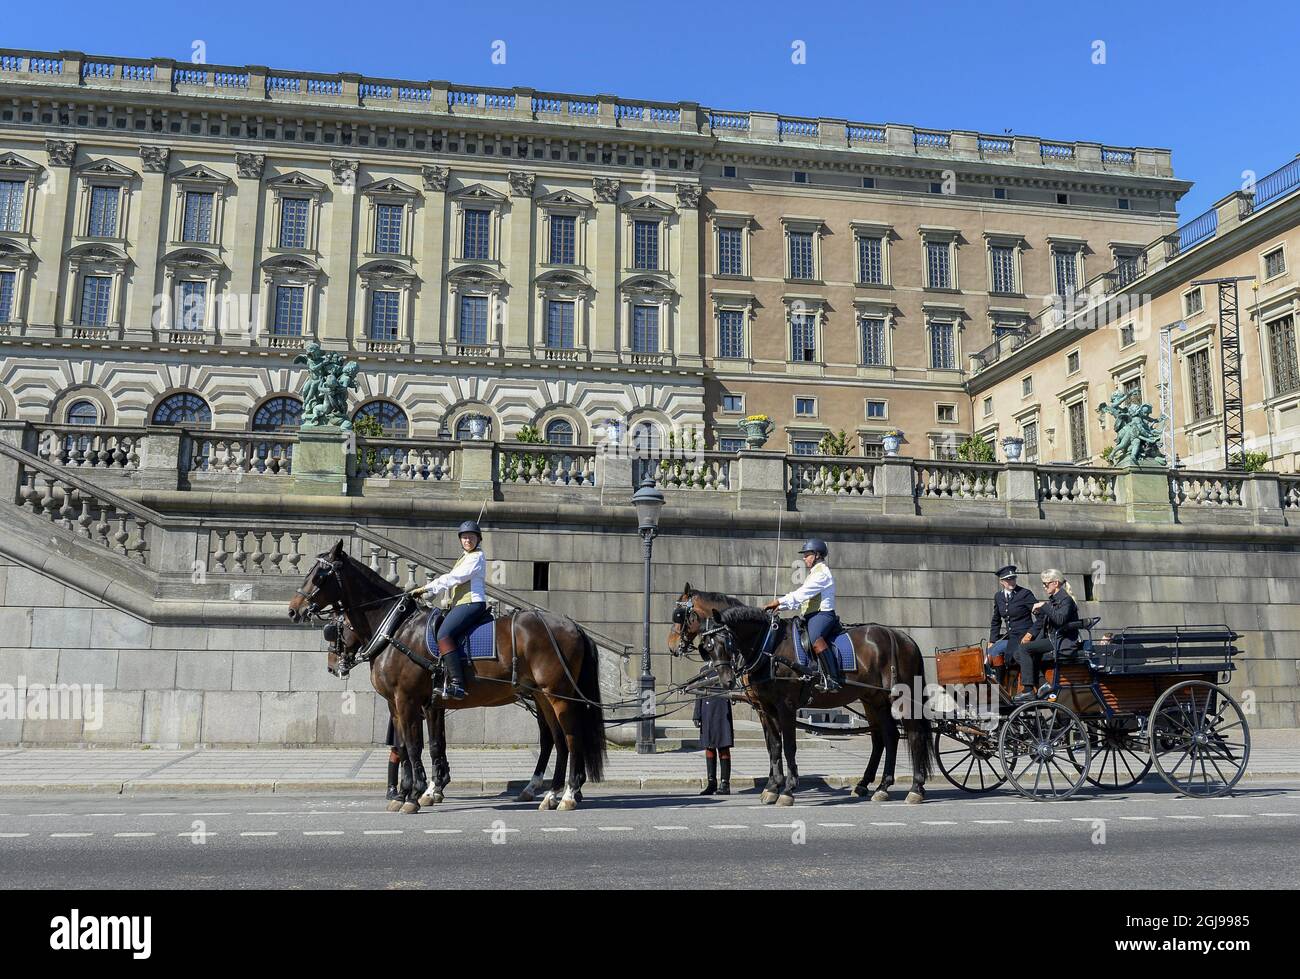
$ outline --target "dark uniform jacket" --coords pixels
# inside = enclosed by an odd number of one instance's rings
[[[1018,641],[1031,631],[1033,625],[1031,609],[1037,600],[1030,589],[1018,585],[1009,592],[999,587],[994,599],[989,641],[994,642],[1003,636],[1003,621],[1007,622],[1005,635]]]
[[[1066,628],[1067,624],[1078,621],[1080,617],[1079,609],[1075,601],[1061,587],[1054,595],[1050,596],[1036,618],[1033,633],[1033,639],[1061,637],[1061,650],[1068,651],[1078,647],[1078,627]]]
[[[731,698],[718,696],[697,698],[694,707],[694,721],[699,724],[700,735],[699,739],[701,747],[715,749],[732,747],[734,743]]]

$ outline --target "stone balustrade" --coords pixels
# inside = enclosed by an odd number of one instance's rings
[[[1086,520],[1171,523],[1300,524],[1300,477],[1288,474],[1114,469],[901,458],[868,459],[858,456],[803,456],[756,450],[734,453],[669,449],[649,459],[630,446],[565,446],[410,438],[340,439],[339,455],[354,451],[346,495],[380,501],[390,497],[535,502],[546,497],[562,503],[622,506],[647,473],[667,494],[669,506],[753,510],[780,507],[793,511],[850,506],[866,514],[1005,516],[1029,519],[1057,519],[1073,513]],[[55,520],[79,520],[83,501],[98,527],[97,504],[81,498],[86,479],[114,489],[220,491],[232,493],[309,493],[293,471],[294,434],[201,432],[170,428],[116,429],[0,422],[0,433],[9,444],[37,454],[43,468],[24,468],[21,485],[11,486],[15,500]],[[284,544],[259,540],[261,551],[273,565]],[[237,542],[227,536],[224,551],[235,555]],[[79,482],[65,491],[64,479]]]

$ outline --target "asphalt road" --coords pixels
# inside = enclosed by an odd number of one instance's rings
[[[792,809],[761,806],[754,791],[725,798],[592,789],[576,812],[547,812],[497,796],[459,796],[413,815],[387,813],[377,796],[185,795],[0,797],[0,888],[356,888],[569,887],[1026,888],[1036,887],[1295,888],[1300,882],[1300,780],[1248,780],[1233,798],[1191,801],[1149,783],[1130,793],[1086,794],[1060,803],[1036,803],[1002,792],[979,798],[937,788],[921,806],[853,799],[845,790],[803,791]]]

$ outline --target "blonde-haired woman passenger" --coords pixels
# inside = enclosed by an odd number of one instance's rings
[[[1044,652],[1057,650],[1059,655],[1074,651],[1079,645],[1078,629],[1079,611],[1070,586],[1064,575],[1058,569],[1048,569],[1040,575],[1047,598],[1032,605],[1034,626],[1017,648],[1016,657],[1020,667],[1023,692],[1014,698],[1017,703],[1036,699],[1040,675],[1039,665]]]

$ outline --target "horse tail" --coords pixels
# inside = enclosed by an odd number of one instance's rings
[[[903,725],[907,736],[914,778],[922,782],[929,780],[937,757],[932,727],[924,695],[926,681],[924,657],[915,641],[903,631],[894,629],[896,638],[901,637],[904,645],[915,656],[916,676],[920,683],[922,691],[920,702],[914,697],[912,716],[904,721]]]
[[[587,702],[579,706],[579,738],[586,775],[590,780],[598,782],[603,779],[607,750],[599,677],[599,655],[595,644],[589,635],[579,627],[579,631],[584,643],[581,667],[578,678],[579,695]]]

